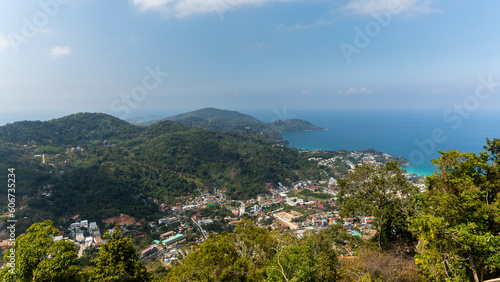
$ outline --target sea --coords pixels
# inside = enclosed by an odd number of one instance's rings
[[[265,122],[271,122],[276,120],[296,118],[306,120],[316,125],[328,129],[323,131],[297,132],[285,133],[281,135],[290,142],[290,147],[312,150],[339,150],[343,149],[353,151],[359,150],[372,149],[407,159],[411,164],[405,168],[407,172],[425,176],[430,175],[435,171],[435,166],[432,161],[440,156],[439,151],[458,150],[464,152],[478,153],[485,150],[482,146],[486,145],[486,139],[500,138],[500,112],[475,110],[469,112],[465,110],[457,111],[453,109],[417,111],[379,110],[320,110],[283,108],[256,110],[232,109],[251,115]],[[32,113],[32,117],[25,114],[6,118],[0,117],[0,124],[21,120],[48,120],[62,115]],[[172,115],[181,113],[186,111],[145,112],[137,114],[140,120],[144,121],[160,119]]]
[[[458,150],[464,152],[478,153],[485,150],[482,146],[486,145],[486,139],[500,138],[500,114],[493,112],[469,112],[463,111],[457,112],[452,109],[447,110],[423,111],[349,111],[345,110],[319,111],[299,111],[286,113],[288,118],[297,118],[309,121],[316,125],[328,129],[324,131],[294,132],[281,134],[290,142],[290,147],[313,150],[319,149],[326,150],[359,150],[372,149],[407,159],[411,164],[404,168],[407,172],[425,176],[432,174],[436,168],[432,161],[441,155],[438,151]]]

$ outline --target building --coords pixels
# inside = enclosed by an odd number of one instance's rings
[[[163,239],[171,237],[174,235],[174,231],[171,231],[164,233],[160,235],[160,239]]]
[[[241,203],[240,211],[240,215],[246,214],[245,213],[245,204],[243,203]]]
[[[303,215],[297,212],[293,211],[292,211],[289,213],[283,211],[276,214],[274,214],[274,216],[277,221],[281,226],[290,228],[292,230],[298,229],[298,225],[294,223],[292,223],[292,219],[302,216]]]
[[[96,222],[92,222],[90,223],[89,224],[89,228],[92,230],[98,229],[97,223]]]
[[[85,238],[84,234],[82,233],[76,233],[75,240],[78,242],[84,242]]]
[[[82,220],[80,223],[81,227],[89,228],[88,227],[88,220]]]
[[[90,236],[86,236],[84,240],[85,240],[85,247],[90,247],[94,242],[94,238]]]
[[[104,241],[99,235],[98,237],[94,237],[94,241],[95,245],[99,245],[103,243],[105,243],[105,239]]]
[[[158,220],[158,223],[159,225],[163,224],[167,225],[177,222],[179,222],[179,219],[175,217],[170,217],[172,218],[162,218]]]
[[[141,259],[156,253],[158,250],[158,248],[154,245],[151,246],[141,251],[140,252],[140,259]]]
[[[286,203],[291,206],[301,205],[305,204],[304,203],[303,199],[301,199],[297,197],[290,197],[286,199]]]
[[[211,219],[205,219],[201,220],[198,220],[198,224],[201,225],[212,224],[213,222],[213,220]]]
[[[93,236],[100,237],[101,235],[100,230],[98,229],[94,229],[96,230],[92,230],[89,232],[91,236]]]
[[[184,239],[184,235],[182,234],[178,234],[170,238],[163,240],[162,243],[166,246],[168,246],[180,241]]]

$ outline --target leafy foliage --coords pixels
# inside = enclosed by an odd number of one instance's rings
[[[72,243],[68,241],[60,241],[54,242],[50,235],[57,234],[58,230],[54,226],[52,222],[47,220],[43,222],[34,224],[26,231],[26,235],[19,236],[15,241],[15,245],[8,251],[4,255],[4,261],[9,262],[11,253],[15,253],[15,265],[5,267],[0,273],[0,278],[3,281],[69,281],[74,281],[78,279],[78,268],[73,265],[77,256],[76,252]]]
[[[270,232],[266,229],[255,226],[247,221],[239,223],[233,234],[225,232],[204,242],[199,251],[189,254],[183,263],[172,269],[168,276],[168,281],[335,281],[339,278],[337,270],[337,257],[332,244],[333,237],[329,237],[329,233],[312,234],[305,239],[298,239],[290,233],[282,231]]]
[[[395,161],[391,161],[384,166],[371,166],[367,165],[357,166],[355,170],[339,181],[339,185],[341,189],[339,195],[340,211],[342,216],[347,217],[356,217],[365,216],[374,218],[374,224],[378,229],[378,245],[382,248],[382,236],[385,236],[386,240],[400,239],[411,235],[407,229],[406,219],[414,214],[413,199],[417,192],[417,188],[406,181],[403,172]]]
[[[152,281],[145,268],[138,259],[136,251],[131,239],[120,235],[118,229],[115,229],[111,236],[105,236],[106,242],[100,249],[94,262],[95,266],[86,276],[87,281],[108,281],[112,282],[117,281],[134,281],[138,282],[147,281]]]
[[[484,279],[498,277],[500,273],[500,184],[500,139],[487,140],[486,151],[479,155],[455,151],[441,152],[442,156],[433,162],[437,167],[437,171],[427,179],[428,189],[417,201],[417,208],[421,211],[411,222],[412,231],[418,236],[419,242],[418,248],[417,263],[424,274],[434,280],[459,281],[469,280],[480,281]]]
[[[173,269],[168,276],[169,281],[261,281],[265,276],[265,270],[266,264],[273,255],[272,245],[275,241],[267,229],[257,227],[249,222],[239,222],[239,224],[233,233],[224,232],[219,236],[210,238],[204,242],[199,251],[189,254],[183,264]]]

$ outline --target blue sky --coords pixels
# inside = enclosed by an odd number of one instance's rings
[[[86,0],[50,0],[32,1],[0,0],[0,96],[4,102],[0,115],[0,124],[22,119],[47,119],[78,112],[104,112],[126,119],[149,114],[163,116],[206,107],[216,107],[247,112],[285,109],[289,112],[307,110],[434,110],[445,111],[458,104],[485,111],[500,108],[500,100],[496,81],[500,81],[500,19],[497,14],[500,9],[500,1],[435,0],[358,0],[329,1],[317,0],[154,0],[108,1]]]

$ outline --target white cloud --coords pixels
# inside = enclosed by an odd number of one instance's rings
[[[376,91],[370,90],[372,89],[368,89],[365,87],[361,88],[358,89],[356,88],[351,88],[347,90],[343,91],[339,91],[339,94],[352,95],[359,95],[364,94],[369,95],[367,94],[372,94]]]
[[[53,57],[58,57],[68,55],[72,53],[71,48],[68,46],[55,46],[50,49],[50,55]]]
[[[372,14],[381,10],[387,10],[391,11],[395,14],[403,13],[422,14],[426,14],[438,11],[438,10],[431,7],[432,0],[350,0],[349,4],[348,4],[342,8],[349,10],[357,14]]]
[[[185,17],[194,14],[215,12],[220,13],[245,5],[259,5],[272,2],[290,2],[296,0],[131,0],[132,4],[142,11],[158,11],[166,16]]]
[[[10,44],[9,41],[4,35],[0,34],[0,51],[2,51],[6,49]]]
[[[302,95],[311,95],[312,94],[312,90],[303,90],[302,93]]]

